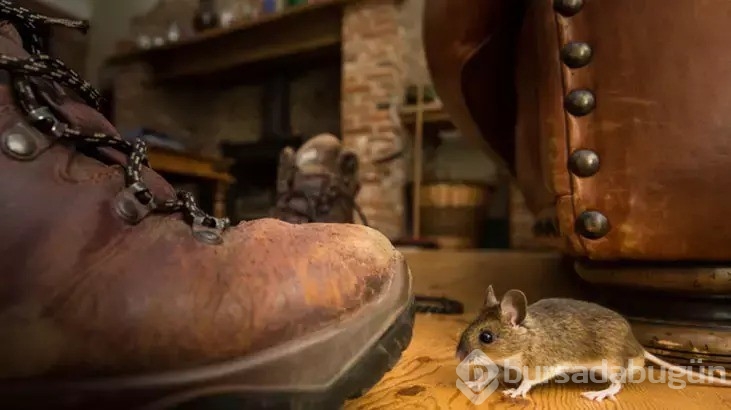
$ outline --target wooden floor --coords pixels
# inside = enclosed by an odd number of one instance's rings
[[[602,403],[591,402],[580,396],[581,391],[602,389],[603,385],[579,384],[550,384],[534,388],[529,395],[529,399],[506,399],[497,391],[479,406],[473,405],[456,387],[456,367],[458,362],[454,354],[458,336],[471,318],[471,314],[460,316],[418,315],[413,341],[396,367],[389,373],[366,395],[345,405],[345,410],[398,409],[501,409],[505,408],[584,409],[622,408],[635,409],[720,409],[731,408],[731,388],[694,385],[681,389],[673,389],[662,383],[652,383],[630,384],[617,395],[617,403],[606,401]],[[463,282],[467,277],[453,283],[449,275],[429,270],[436,265],[460,265],[453,257],[431,256],[411,264],[417,292],[451,296],[461,299],[470,310],[479,305],[482,294],[479,288],[488,283],[502,283],[495,288],[498,293],[505,292],[506,284],[522,282],[520,278],[511,279],[510,269],[523,267],[526,263],[544,267],[530,273],[555,277],[546,263],[556,259],[552,256],[542,255],[514,255],[493,256],[488,266],[481,263],[467,262],[476,266],[481,265],[479,270],[462,269],[458,276],[476,274],[476,278],[466,286]],[[436,272],[426,276],[423,272]],[[422,273],[418,274],[418,268],[423,268]]]

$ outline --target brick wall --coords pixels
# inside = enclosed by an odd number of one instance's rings
[[[404,234],[404,192],[406,163],[404,158],[382,165],[375,165],[370,162],[374,159],[401,150],[404,143],[403,133],[397,116],[392,113],[390,105],[402,101],[405,87],[404,58],[404,32],[400,19],[400,2],[395,0],[369,0],[346,6],[343,22],[343,37],[342,98],[341,105],[343,143],[358,154],[361,161],[361,176],[362,188],[357,200],[368,220],[369,224],[393,240]]]
[[[422,36],[422,17],[425,4],[425,0],[404,0],[401,6],[399,18],[400,25],[403,27],[404,49],[404,58],[405,76],[408,82],[412,84],[430,84],[431,80],[427,66],[424,50]]]

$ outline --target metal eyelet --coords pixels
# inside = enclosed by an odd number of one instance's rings
[[[119,192],[115,198],[114,203],[114,208],[116,212],[122,219],[131,224],[136,224],[156,208],[155,200],[151,199],[146,203],[140,201],[140,194],[149,193],[148,188],[140,182],[137,182]]]
[[[43,132],[49,133],[57,138],[63,136],[67,125],[59,121],[48,107],[43,106],[32,110],[28,113],[28,117],[31,123]]]
[[[6,155],[17,160],[26,161],[34,159],[50,146],[50,142],[49,138],[38,130],[21,120],[16,123],[0,135],[0,148]]]
[[[212,227],[206,224],[207,217],[203,216],[198,216],[193,219],[192,226],[192,235],[201,242],[211,245],[219,245],[223,242],[222,233],[227,223],[227,219],[220,220],[214,219],[216,225]]]

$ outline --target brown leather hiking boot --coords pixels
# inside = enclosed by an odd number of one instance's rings
[[[222,396],[235,408],[284,407],[326,409],[340,406],[346,398],[359,394],[379,380],[409,343],[413,319],[410,275],[402,257],[382,234],[363,226],[327,224],[292,225],[272,218],[232,225],[202,213],[188,194],[175,190],[146,165],[144,144],[131,145],[118,138],[115,129],[92,107],[99,102],[95,90],[59,62],[44,56],[41,34],[48,24],[76,25],[72,22],[50,20],[0,1],[0,100],[0,211],[0,273],[0,409],[74,408],[99,409],[170,408]]]
[[[359,163],[356,153],[342,147],[341,142],[332,134],[320,134],[308,140],[296,152],[290,147],[283,149],[280,156],[277,180],[277,202],[272,211],[273,217],[292,223],[328,222],[333,223],[354,223],[354,212],[357,212],[362,222],[367,225],[367,221],[354,201],[360,187],[357,176]]]

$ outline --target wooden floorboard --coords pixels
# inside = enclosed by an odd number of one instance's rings
[[[606,401],[602,403],[590,402],[579,395],[582,391],[602,389],[604,385],[580,384],[553,384],[537,387],[530,393],[529,399],[507,399],[496,391],[481,405],[475,406],[456,387],[458,361],[454,354],[458,336],[471,318],[472,312],[462,316],[418,315],[413,340],[396,367],[363,397],[346,403],[345,410],[406,409],[509,409],[522,408],[563,409],[731,409],[731,388],[694,385],[681,389],[672,389],[666,384],[648,382],[628,385],[617,397],[617,403]],[[532,275],[537,274],[534,265],[543,267],[543,272],[550,277],[556,274],[550,269],[545,268],[547,261],[557,260],[554,255],[522,255],[512,253],[501,255],[484,255],[446,254],[442,256],[431,254],[409,260],[414,274],[416,291],[456,297],[464,302],[471,309],[478,305],[482,292],[474,289],[489,283],[500,282],[501,292],[512,283],[521,283],[521,277],[509,279],[516,276],[515,271],[525,271]],[[461,280],[449,280],[450,275],[444,269],[450,265],[464,267],[454,274]],[[465,266],[472,266],[474,278],[470,279]]]

